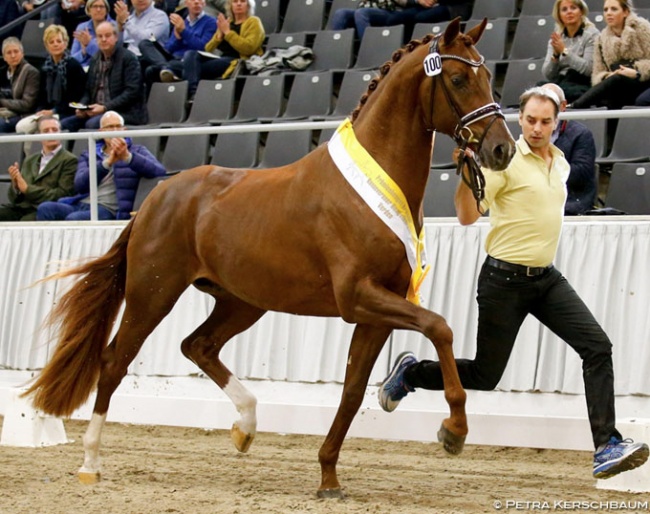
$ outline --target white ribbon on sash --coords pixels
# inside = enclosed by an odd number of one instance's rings
[[[338,128],[327,144],[330,155],[344,177],[370,208],[393,232],[403,243],[412,274],[406,299],[416,305],[420,304],[419,289],[430,267],[426,262],[426,256],[424,240],[424,227],[417,234],[407,199],[399,187],[357,140],[350,120],[346,119]]]

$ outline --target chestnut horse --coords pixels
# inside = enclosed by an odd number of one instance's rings
[[[37,408],[57,416],[68,416],[87,400],[94,387],[98,388],[93,413],[83,440],[85,459],[78,478],[88,484],[100,480],[99,441],[111,398],[143,343],[190,285],[214,297],[217,303],[206,321],[182,342],[180,350],[225,392],[241,414],[230,431],[237,450],[246,452],[256,433],[256,399],[218,358],[228,340],[252,326],[268,310],[304,315],[338,317],[356,325],[349,350],[342,396],[333,424],[318,454],[322,472],[319,497],[343,497],[335,469],[343,440],[361,404],[373,365],[393,328],[417,330],[431,340],[439,356],[450,413],[438,435],[448,452],[460,453],[467,431],[464,390],[460,382],[452,349],[452,332],[443,317],[407,300],[413,272],[403,243],[345,179],[325,144],[298,161],[276,169],[248,170],[203,166],[183,172],[157,186],[105,256],[54,276],[81,275],[53,310],[51,321],[60,324],[57,349],[28,391]],[[488,169],[503,170],[514,155],[514,143],[491,92],[489,73],[474,45],[485,29],[486,20],[463,35],[456,18],[437,39],[430,35],[398,50],[375,78],[351,118],[357,141],[400,188],[417,235],[423,227],[422,203],[431,161],[434,130],[465,140]],[[115,339],[106,344],[123,300],[126,306]]]

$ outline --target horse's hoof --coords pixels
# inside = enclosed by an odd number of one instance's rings
[[[253,441],[255,434],[244,433],[235,422],[231,429],[231,438],[236,448],[239,452],[243,453],[247,452],[251,445]]]
[[[79,482],[85,485],[90,485],[97,484],[101,479],[101,474],[99,471],[95,472],[83,472],[79,471],[78,476]]]
[[[317,494],[318,498],[329,499],[344,499],[345,496],[340,488],[334,489],[318,489]]]
[[[463,449],[466,437],[457,435],[449,430],[442,424],[440,429],[437,434],[438,440],[439,442],[443,443],[443,447],[446,452],[452,455],[457,455],[461,453]]]

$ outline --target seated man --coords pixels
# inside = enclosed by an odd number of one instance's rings
[[[146,147],[132,143],[129,138],[105,138],[97,142],[96,147],[98,195],[98,216],[99,220],[128,219],[132,210],[140,177],[154,177],[163,175],[167,172]],[[45,202],[38,207],[37,220],[90,220],[90,172],[88,151],[84,151],[80,157],[74,184],[77,195],[60,199],[56,202]],[[101,130],[124,130],[124,120],[121,115],[113,111],[108,111],[101,118]]]
[[[595,207],[597,192],[597,183],[595,166],[596,148],[593,135],[587,126],[575,120],[564,120],[559,122],[552,136],[552,141],[563,153],[570,166],[570,172],[567,182],[567,197],[565,205],[565,215],[580,215]],[[560,111],[566,111],[567,102],[562,88],[555,83],[548,83],[541,86],[554,92],[560,100]]]
[[[161,44],[163,44],[167,41],[170,30],[170,24],[167,14],[163,11],[155,7],[152,0],[132,0],[133,11],[129,14],[129,8],[124,0],[118,0],[115,5],[116,17],[118,25],[118,29],[122,36],[122,40],[125,47],[139,57],[142,55],[139,49],[139,44],[143,41],[153,38]]]
[[[144,101],[144,92],[140,65],[136,56],[118,44],[118,34],[116,25],[112,22],[103,22],[95,29],[99,50],[93,57],[89,68],[85,92],[80,102],[85,108],[78,108],[73,116],[64,118],[61,124],[63,129],[75,132],[82,128],[99,129],[101,116],[106,112],[112,110],[121,114],[126,123],[135,125],[144,124],[147,120],[147,113]]]
[[[142,63],[145,68],[145,79],[148,91],[153,82],[161,81],[168,82],[183,75],[183,58],[186,51],[193,50],[203,51],[207,42],[211,39],[217,30],[217,22],[215,18],[204,13],[205,0],[187,0],[186,4],[188,11],[188,15],[185,19],[173,12],[169,17],[173,30],[163,48],[159,43],[148,40],[142,41],[139,46],[142,56]]]
[[[73,193],[74,189],[74,178],[77,165],[77,157],[63,148],[60,141],[55,139],[41,141],[42,148],[40,152],[29,155],[24,161],[20,168],[15,162],[8,170],[13,185],[8,192],[9,204],[0,205],[0,221],[28,221],[35,220],[37,208],[41,202],[54,200]],[[60,125],[58,120],[52,116],[42,116],[38,123],[39,133],[47,133],[58,134],[60,130]]]

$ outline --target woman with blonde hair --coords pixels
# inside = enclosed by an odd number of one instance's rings
[[[240,59],[244,60],[253,55],[263,55],[262,47],[265,36],[265,32],[260,18],[254,16],[255,4],[254,0],[228,0],[226,5],[227,17],[220,13],[217,18],[217,31],[210,41],[204,46],[206,52],[219,51],[220,56],[209,57],[205,56],[205,52],[190,51],[186,52],[183,59],[183,79],[188,80],[189,96],[193,96],[201,79],[210,79],[227,78],[231,75]]]
[[[588,108],[594,106],[605,106],[611,109],[619,109],[626,105],[634,105],[636,98],[650,86],[650,21],[636,15],[631,0],[605,0],[603,13],[607,25],[601,32],[595,44],[592,77],[592,88],[571,104],[571,108]]]
[[[556,22],[556,27],[549,40],[547,52],[543,66],[542,71],[547,80],[555,83],[561,87],[564,92],[566,99],[570,102],[578,98],[588,90],[591,84],[594,46],[599,33],[598,29],[588,19],[589,10],[584,0],[556,0],[553,7],[552,14]]]
[[[95,31],[98,25],[105,21],[115,21],[109,16],[110,6],[108,0],[88,0],[86,4],[85,11],[90,19],[79,24],[73,34],[74,41],[72,46],[71,55],[85,67],[88,67],[92,58],[99,50],[97,43]]]
[[[23,133],[35,133],[37,129],[37,120],[43,116],[55,116],[61,119],[70,116],[74,115],[74,109],[68,104],[78,101],[83,95],[86,82],[86,75],[80,63],[72,58],[68,50],[69,37],[65,28],[61,25],[50,25],[44,30],[43,43],[49,55],[40,70],[40,88],[36,114],[24,118],[16,125],[16,132]]]

